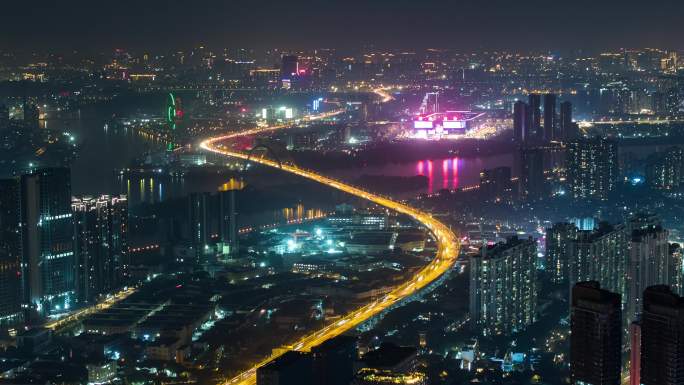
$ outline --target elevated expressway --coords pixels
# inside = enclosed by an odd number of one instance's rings
[[[224,382],[224,385],[251,385],[256,383],[256,370],[283,354],[288,349],[306,351],[327,340],[347,332],[385,310],[399,301],[414,294],[436,280],[451,268],[458,257],[459,241],[456,235],[448,227],[428,213],[407,205],[320,174],[314,171],[303,169],[293,165],[283,164],[269,159],[251,157],[246,153],[233,150],[227,145],[230,140],[241,136],[258,134],[290,127],[284,125],[253,129],[207,139],[200,143],[201,148],[216,153],[257,163],[282,170],[364,199],[410,217],[420,223],[432,233],[437,243],[437,253],[434,259],[407,281],[397,286],[386,295],[355,310],[333,323],[302,337],[291,345],[278,349],[274,349],[273,353],[244,372]],[[343,109],[310,117],[303,119],[307,121],[327,118],[343,112]],[[376,92],[385,101],[389,100],[387,95]]]

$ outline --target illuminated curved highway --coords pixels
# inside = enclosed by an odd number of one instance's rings
[[[383,297],[361,307],[353,311],[335,322],[301,338],[286,349],[276,349],[271,355],[241,374],[224,382],[225,385],[251,385],[256,383],[256,370],[281,355],[288,349],[306,351],[323,342],[344,333],[376,315],[402,299],[412,295],[438,278],[452,267],[458,256],[459,244],[458,238],[445,224],[434,218],[431,214],[410,206],[364,190],[309,170],[267,159],[250,157],[249,161],[276,168],[280,168],[286,172],[306,178],[355,196],[360,197],[384,207],[409,216],[427,228],[434,235],[439,249],[434,259],[409,280],[396,287]],[[230,149],[226,142],[237,137],[256,134],[290,127],[285,125],[253,129],[207,139],[200,144],[203,149],[228,156],[248,160],[248,154]],[[303,120],[313,120],[326,118],[343,112],[343,109],[331,112],[307,117]],[[385,101],[391,100],[391,96],[381,90],[373,90]]]

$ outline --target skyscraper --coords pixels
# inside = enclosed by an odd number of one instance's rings
[[[76,246],[76,290],[77,298],[80,303],[88,303],[95,302],[100,295],[111,293],[119,289],[126,281],[128,273],[128,245],[127,241],[128,227],[128,209],[126,196],[112,197],[104,195],[97,198],[87,197],[72,200],[72,211],[74,215]]]
[[[1,131],[8,128],[9,124],[9,108],[4,104],[0,104],[0,131]]]
[[[21,308],[22,301],[21,274],[21,255],[20,198],[19,179],[14,178],[10,179],[0,179],[0,328],[4,329],[20,325],[24,318]]]
[[[3,330],[0,336],[4,335],[4,330],[13,327],[19,326],[24,319],[21,307],[21,266],[19,260],[5,249],[0,248],[0,330]]]
[[[569,242],[568,253],[568,278],[571,289],[576,282],[591,281],[597,281],[604,289],[620,294],[624,301],[626,297],[625,274],[628,249],[628,240],[625,233],[624,226],[620,225],[615,226],[605,223],[601,223],[598,229],[587,231],[578,231],[577,239]]]
[[[674,267],[673,272],[673,276],[671,279],[671,286],[674,292],[679,295],[684,295],[684,251],[678,243],[671,243],[669,246],[669,257]]]
[[[552,140],[559,140],[559,139],[556,133],[557,122],[556,111],[556,101],[557,99],[555,94],[544,94],[544,113],[543,138],[544,142],[548,142]]]
[[[481,330],[484,335],[511,334],[523,330],[536,320],[537,296],[537,287],[536,264],[537,253],[536,242],[532,239],[519,239],[513,236],[505,243],[500,243],[493,246],[483,246],[479,255],[472,257],[470,264],[470,317],[472,325],[475,329]]]
[[[346,385],[350,384],[354,377],[354,363],[357,358],[357,338],[351,336],[341,335],[324,342],[312,348],[311,352],[313,356],[314,374],[314,384],[319,385]]]
[[[525,102],[521,101],[516,101],[513,108],[514,132],[514,142],[521,144],[526,142],[530,139],[529,137],[530,133],[529,130],[530,126],[528,113],[529,107]]]
[[[496,202],[502,201],[506,202],[511,200],[512,196],[511,167],[498,167],[496,168],[483,170],[480,174],[480,190],[485,199]]]
[[[559,130],[558,134],[557,139],[564,141],[576,140],[579,134],[577,126],[572,120],[572,105],[570,101],[565,101],[560,104]]]
[[[659,226],[642,229],[636,229],[631,234],[627,272],[627,278],[628,292],[626,321],[630,322],[636,319],[642,308],[642,294],[647,287],[659,284],[670,285],[673,274],[674,264],[670,257],[668,238],[668,231]]]
[[[570,356],[572,385],[619,385],[621,369],[621,345],[622,329],[621,302],[620,295],[600,288],[598,281],[576,283],[572,290]]]
[[[210,230],[211,219],[209,214],[211,201],[211,194],[207,192],[189,193],[188,200],[188,210],[189,238],[195,252],[195,264],[200,265],[206,262],[204,258],[206,250],[209,248]]]
[[[630,376],[629,385],[641,385],[640,375],[641,375],[641,322],[632,322],[629,326],[630,350]]]
[[[684,178],[684,151],[678,147],[672,147],[663,152],[654,154],[648,158],[646,166],[646,182],[651,188],[662,190],[670,190],[679,188]]]
[[[73,304],[75,287],[74,274],[74,229],[71,208],[71,189],[70,170],[66,168],[49,168],[37,170],[31,174],[22,176],[21,182],[22,261],[24,280],[24,299],[40,314],[49,314],[62,312],[69,309]]]
[[[567,282],[568,276],[568,271],[569,247],[570,242],[577,240],[578,233],[578,229],[574,224],[568,223],[557,223],[546,230],[546,269],[551,281],[558,284]]]
[[[520,184],[519,193],[521,200],[537,200],[545,197],[547,189],[546,179],[544,173],[544,149],[540,148],[522,148],[520,151],[520,167],[521,172],[519,182]]]
[[[219,231],[220,241],[224,247],[228,246],[228,253],[232,254],[236,253],[238,248],[237,229],[236,193],[244,188],[245,184],[241,181],[233,179],[219,187],[218,197],[219,203]]]
[[[669,287],[664,285],[650,287],[645,290],[643,296],[643,311],[641,321],[641,384],[646,385],[684,385],[684,299],[673,293]]]
[[[571,142],[568,147],[567,158],[567,178],[570,195],[576,199],[598,199],[603,200],[607,199],[609,193],[615,189],[618,177],[618,154],[617,143],[613,140],[596,137],[591,139],[581,139]]]
[[[291,79],[299,74],[299,68],[298,57],[295,55],[284,55],[281,59],[281,78],[284,79]]]
[[[34,104],[28,102],[24,102],[23,107],[23,120],[26,126],[30,128],[35,128],[35,129],[39,128],[39,112],[38,107]]]
[[[297,351],[289,351],[267,364],[257,369],[256,380],[257,385],[313,385],[313,363],[311,354]]]
[[[536,141],[542,141],[544,137],[544,133],[542,129],[541,122],[541,94],[529,94],[528,99],[528,114],[530,125],[530,138]]]

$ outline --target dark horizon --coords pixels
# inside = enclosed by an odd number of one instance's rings
[[[631,0],[594,2],[584,0],[566,3],[533,0],[523,4],[500,0],[494,0],[484,4],[474,1],[451,3],[433,0],[421,1],[360,0],[319,2],[304,0],[283,2],[270,0],[220,2],[209,0],[200,0],[188,3],[153,0],[145,2],[122,0],[108,7],[96,6],[82,0],[53,3],[41,1],[28,12],[25,4],[17,2],[6,4],[0,19],[0,48],[63,51],[67,49],[86,50],[106,50],[116,48],[162,50],[205,44],[212,47],[244,47],[263,48],[279,46],[294,49],[319,48],[354,48],[371,45],[383,48],[446,48],[468,50],[595,50],[644,47],[683,49],[684,26],[678,16],[684,13],[684,3],[659,0],[646,3]]]

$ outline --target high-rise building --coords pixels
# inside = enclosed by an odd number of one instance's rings
[[[676,147],[672,147],[663,152],[654,154],[648,158],[646,166],[646,183],[652,188],[662,190],[670,190],[679,188],[684,178],[684,151],[680,148]]]
[[[544,117],[543,134],[543,138],[544,142],[548,142],[552,140],[559,140],[556,133],[557,122],[556,109],[556,102],[557,98],[555,94],[544,94]]]
[[[242,181],[231,179],[231,181],[220,186],[218,194],[219,206],[219,233],[220,241],[224,247],[228,246],[227,253],[232,254],[236,253],[238,248],[237,225],[236,192],[244,188],[245,184]]]
[[[536,141],[542,141],[544,136],[541,124],[541,94],[529,94],[528,99],[528,114],[530,125],[530,138]]]
[[[635,320],[642,309],[642,299],[643,291],[648,287],[659,284],[670,285],[673,274],[674,264],[669,252],[668,231],[659,226],[634,230],[631,234],[627,272],[627,281],[628,289],[627,294],[626,321],[630,323]]]
[[[546,197],[547,187],[546,178],[544,172],[544,149],[540,148],[522,148],[520,151],[520,168],[521,172],[519,181],[520,185],[519,190],[520,199],[525,200],[538,200]]]
[[[569,244],[577,239],[579,230],[574,224],[568,223],[557,223],[546,230],[546,270],[551,281],[558,284],[567,282],[568,276]]]
[[[641,367],[641,326],[640,322],[632,322],[629,327],[630,349],[630,362],[629,373],[630,377],[629,381],[629,385],[641,385],[640,377]]]
[[[557,138],[563,141],[569,141],[577,139],[579,135],[578,128],[577,124],[573,122],[572,117],[572,105],[570,101],[565,101],[560,104],[559,130]]]
[[[568,278],[571,289],[576,282],[591,281],[597,281],[604,289],[620,294],[624,301],[626,289],[625,274],[628,249],[628,241],[623,225],[614,226],[602,222],[597,229],[590,231],[578,231],[576,240],[570,241],[568,245]]]
[[[499,202],[501,201],[506,202],[512,200],[512,192],[511,171],[511,167],[498,167],[496,168],[483,170],[480,174],[480,191],[484,198],[490,201]]]
[[[622,326],[621,303],[620,295],[603,289],[597,281],[577,283],[572,290],[570,361],[572,385],[620,385],[621,376],[621,348]]]
[[[291,79],[299,74],[299,66],[298,57],[295,55],[284,55],[281,59],[281,79],[288,79],[293,80]]]
[[[567,178],[570,195],[576,199],[598,199],[603,200],[607,199],[609,193],[615,189],[618,178],[618,170],[617,166],[618,156],[617,143],[613,140],[595,137],[591,139],[580,139],[569,143],[567,155]]]
[[[681,296],[684,295],[684,251],[678,243],[671,243],[669,246],[669,257],[674,267],[673,270],[673,275],[671,279],[671,286],[674,292]]]
[[[18,178],[0,179],[0,330],[20,325],[24,318],[22,310],[21,260],[20,203],[20,186]]]
[[[74,217],[76,245],[76,288],[77,300],[81,303],[91,303],[96,301],[99,296],[111,293],[121,288],[127,280],[129,263],[128,256],[128,204],[125,196],[113,197],[104,195],[96,198],[91,197],[75,198],[72,202],[72,210]]]
[[[667,113],[675,115],[680,112],[681,99],[679,90],[676,88],[671,88],[666,91],[666,107]]]
[[[479,255],[472,257],[470,264],[470,317],[472,325],[475,329],[481,330],[484,335],[490,335],[511,334],[523,330],[536,320],[537,299],[538,295],[537,288],[536,264],[537,252],[536,242],[532,239],[519,239],[513,236],[505,243],[501,243],[491,246],[483,246]]]
[[[257,385],[313,385],[313,362],[311,354],[297,351],[289,351],[267,364],[257,369]]]
[[[195,264],[200,265],[206,262],[204,258],[206,252],[209,248],[210,232],[211,220],[210,216],[211,194],[207,192],[200,192],[198,193],[192,193],[188,195],[188,212],[189,238],[195,253]]]
[[[525,102],[521,101],[516,101],[513,107],[514,135],[514,141],[521,144],[526,142],[530,139],[529,134],[530,136],[529,127],[530,129],[529,114],[529,107]]]
[[[357,348],[357,337],[342,335],[326,341],[312,348],[311,352],[313,356],[314,374],[314,384],[319,385],[349,385],[355,376],[354,365],[358,355]]]
[[[647,230],[654,229],[657,227],[662,226],[661,220],[659,216],[655,214],[647,212],[640,212],[630,216],[625,223],[625,228],[627,235],[631,235],[633,231],[640,230]]]
[[[655,92],[651,95],[652,101],[652,105],[651,107],[653,112],[657,115],[662,115],[668,113],[667,109],[666,98],[665,94],[662,92]]]
[[[48,168],[39,170],[21,177],[21,209],[23,288],[26,302],[40,314],[50,314],[62,312],[69,309],[74,301],[75,284],[74,275],[74,228],[71,210],[71,185],[70,170],[66,168]]]
[[[0,330],[2,330],[1,337],[5,330],[13,327],[20,326],[24,318],[21,306],[21,268],[20,261],[6,250],[0,248]]]
[[[0,104],[0,131],[1,131],[8,128],[9,126],[9,108],[4,104]]]
[[[39,112],[38,107],[34,104],[28,102],[24,102],[23,107],[23,120],[25,125],[30,128],[39,128]]]
[[[643,296],[643,310],[641,320],[641,367],[640,380],[642,385],[684,385],[684,299],[672,292],[668,285],[651,286],[645,290]]]

